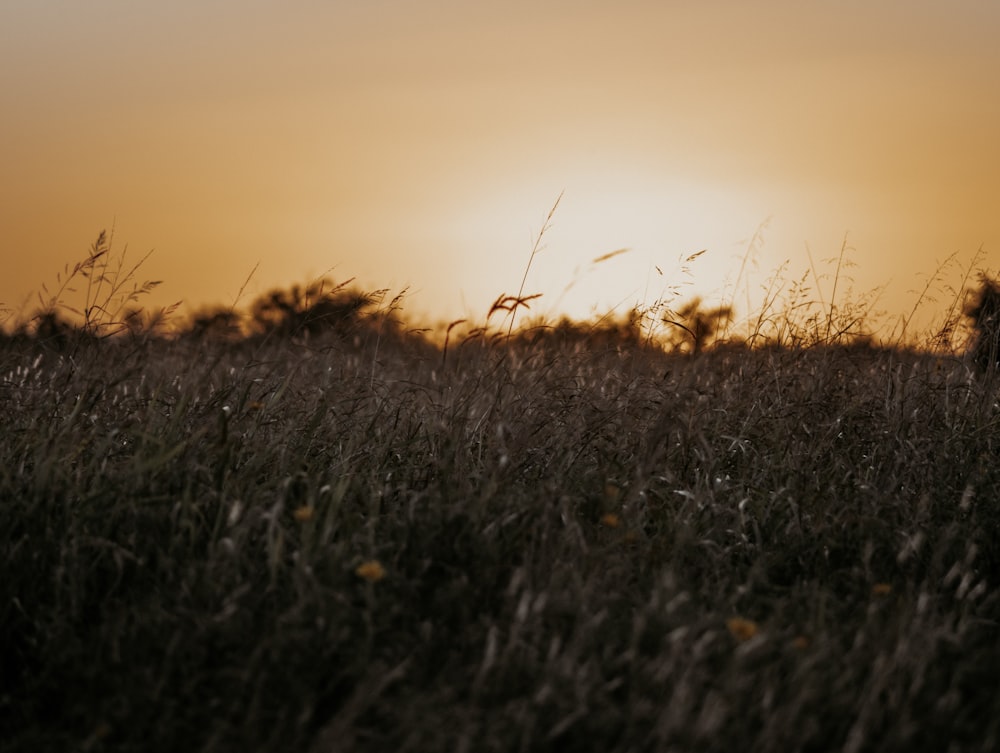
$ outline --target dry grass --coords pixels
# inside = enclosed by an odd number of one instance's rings
[[[961,354],[876,347],[843,329],[858,313],[842,302],[826,316],[776,309],[759,319],[778,333],[755,347],[716,344],[693,356],[652,346],[633,320],[584,331],[567,326],[512,330],[500,323],[453,332],[447,355],[385,316],[399,301],[328,329],[213,337],[86,339],[68,348],[10,336],[0,350],[4,435],[0,445],[0,642],[0,734],[4,750],[706,750],[797,751],[994,750],[1000,742],[1000,703],[991,688],[1000,663],[1000,509],[1000,408],[995,374],[976,372]]]

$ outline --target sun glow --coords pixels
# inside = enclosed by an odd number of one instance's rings
[[[550,316],[566,314],[579,319],[648,306],[659,300],[730,295],[741,260],[756,229],[768,219],[766,203],[750,200],[731,188],[678,178],[661,179],[632,171],[603,170],[592,177],[585,174],[569,177],[548,228],[543,227],[546,213],[559,193],[557,180],[534,181],[534,190],[511,190],[500,196],[487,196],[463,209],[453,239],[478,250],[464,278],[478,281],[473,291],[466,287],[467,304],[488,301],[499,292],[516,293],[535,241],[544,229],[540,250],[531,262],[524,293],[543,295],[533,306],[533,312]],[[683,260],[702,249],[706,252],[690,265]]]
[[[409,289],[404,310],[423,322],[482,316],[499,293],[516,294],[547,212],[561,192],[565,194],[525,280],[525,293],[541,293],[531,312],[579,317],[653,303],[668,295],[733,301],[745,315],[768,277],[787,260],[790,277],[822,271],[848,238],[851,284],[865,291],[895,280],[882,302],[887,310],[908,311],[920,279],[950,254],[998,253],[1000,222],[993,206],[1000,186],[999,46],[991,43],[1000,5],[961,0],[949,5],[851,2],[834,6],[771,0],[762,4],[627,3],[611,12],[602,4],[462,3],[434,0],[389,10],[383,2],[246,8],[229,0],[122,8],[119,2],[62,3],[57,14],[26,0],[13,0],[0,7],[0,142],[12,144],[0,183],[0,220],[6,244],[0,304],[17,311],[68,262],[74,263],[101,229],[115,227],[116,243],[143,253],[154,247],[148,273],[165,282],[145,304],[199,306],[231,301],[251,269],[258,269],[246,295],[331,274],[369,289]],[[767,227],[750,266],[742,263],[760,227]],[[686,273],[682,260],[706,249]]]

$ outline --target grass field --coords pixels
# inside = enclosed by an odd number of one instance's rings
[[[447,351],[378,318],[359,322],[339,309],[341,326],[310,330],[307,321],[242,336],[215,332],[179,336],[7,336],[0,347],[0,646],[0,750],[121,751],[992,751],[1000,747],[1000,466],[1000,379],[973,369],[961,354],[877,347],[850,337],[707,347],[696,355],[657,347],[628,329],[455,329]]]

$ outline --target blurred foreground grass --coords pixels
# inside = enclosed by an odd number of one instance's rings
[[[723,346],[694,356],[582,338],[461,342],[446,358],[429,344],[329,335],[310,338],[87,340],[67,350],[11,339],[0,349],[0,643],[0,746],[5,750],[732,750],[947,750],[994,750],[1000,742],[1000,630],[1000,413],[994,376],[972,372],[964,360],[861,345],[755,349]]]

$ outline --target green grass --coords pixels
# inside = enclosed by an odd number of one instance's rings
[[[299,335],[279,329],[237,337],[6,337],[0,345],[0,646],[0,750],[271,751],[646,751],[995,750],[1000,743],[1000,529],[1000,407],[995,374],[975,372],[964,357],[849,341],[709,347],[697,355],[666,351],[622,328],[510,330],[503,324],[453,335],[447,354],[384,317]],[[785,317],[775,332],[803,332],[804,321]],[[836,330],[831,308],[819,331]]]

